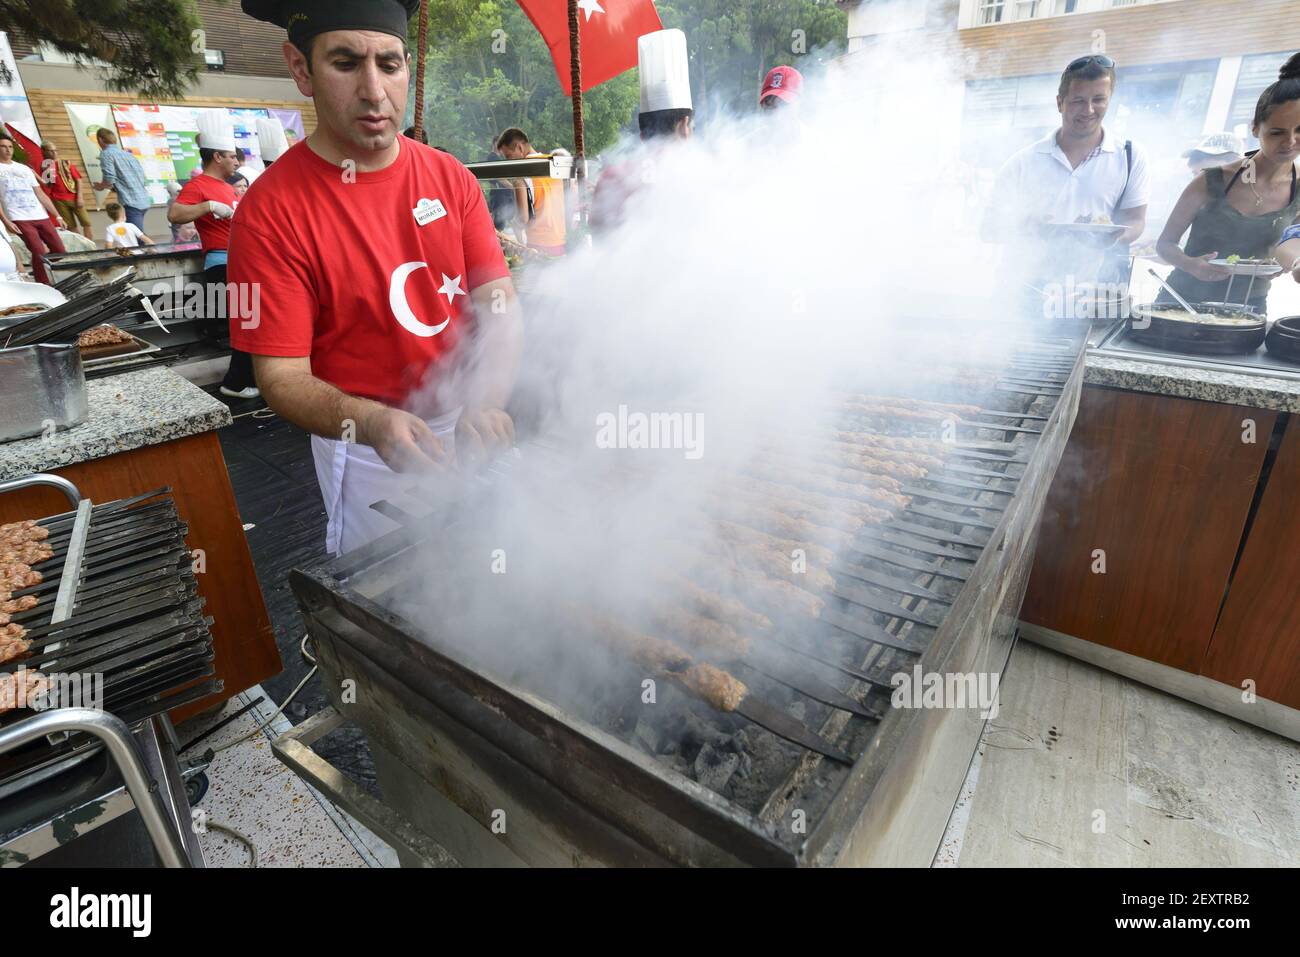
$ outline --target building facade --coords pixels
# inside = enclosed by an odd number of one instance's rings
[[[1055,98],[1062,69],[1075,57],[1101,51],[1117,61],[1117,87],[1105,124],[1112,134],[1144,144],[1175,198],[1187,178],[1181,154],[1206,134],[1235,130],[1250,149],[1257,145],[1249,129],[1259,94],[1276,79],[1280,65],[1300,47],[1300,4],[1295,0],[838,0],[848,15],[848,57],[870,57],[876,47],[900,41],[915,43],[957,75],[964,87],[960,111],[962,157],[987,180],[1008,154],[1060,126]],[[1171,196],[1162,196],[1152,203],[1157,221],[1172,203]]]
[[[197,9],[203,24],[206,68],[181,100],[149,100],[160,105],[296,110],[301,113],[306,133],[315,129],[316,118],[312,102],[300,94],[287,71],[281,48],[284,38],[284,30],[243,15],[237,3],[197,0]],[[11,33],[9,39],[41,137],[54,142],[66,158],[78,159],[78,146],[64,103],[131,103],[140,101],[133,93],[108,91],[97,68],[76,64],[36,38]],[[155,236],[168,234],[164,208],[155,206],[146,219],[147,232]],[[81,194],[89,209],[95,207],[95,196],[83,185]],[[95,216],[97,231],[103,217]]]

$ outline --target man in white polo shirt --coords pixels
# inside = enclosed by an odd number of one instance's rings
[[[1030,286],[1041,289],[1072,279],[1075,285],[1096,282],[1117,283],[1128,282],[1128,246],[1143,234],[1150,193],[1150,179],[1145,152],[1134,143],[1119,141],[1104,129],[1103,122],[1115,85],[1115,62],[1100,53],[1072,61],[1062,75],[1056,103],[1063,122],[1057,130],[1013,155],[999,171],[984,224],[985,240],[1003,243],[1002,292],[1017,300],[1041,304],[1042,293],[1026,293]],[[1123,229],[1094,232],[1054,228],[1047,225],[1082,223],[1113,223]]]

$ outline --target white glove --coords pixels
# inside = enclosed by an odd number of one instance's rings
[[[233,216],[234,210],[231,206],[215,201],[209,201],[211,214],[218,219],[228,219]]]

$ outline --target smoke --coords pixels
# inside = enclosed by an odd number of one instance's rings
[[[568,709],[598,700],[636,704],[651,673],[592,639],[605,615],[638,631],[690,645],[660,621],[665,608],[700,612],[675,585],[675,574],[771,618],[782,635],[812,626],[795,607],[755,595],[750,568],[816,595],[810,577],[827,572],[822,554],[842,542],[848,524],[798,537],[764,525],[764,510],[815,500],[791,487],[837,420],[841,390],[950,398],[953,372],[998,363],[1017,334],[1005,302],[991,294],[989,253],[973,235],[952,230],[958,128],[929,118],[949,116],[962,91],[954,70],[933,53],[902,46],[806,75],[801,111],[714,117],[687,142],[623,143],[602,164],[635,182],[621,225],[557,263],[525,272],[526,354],[512,410],[520,424],[520,447],[488,470],[457,483],[429,479],[412,494],[450,516],[450,524],[411,556],[410,582],[385,598],[439,643],[529,688],[559,695]],[[753,567],[752,554],[718,532],[718,520],[747,516],[776,541]],[[769,697],[782,693],[746,671],[743,679]]]

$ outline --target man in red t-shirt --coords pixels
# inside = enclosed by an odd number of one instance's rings
[[[186,183],[167,212],[168,221],[175,225],[194,223],[204,254],[204,284],[210,294],[204,296],[205,310],[209,303],[226,303],[227,261],[232,218],[239,201],[235,190],[227,181],[239,164],[235,150],[233,126],[227,116],[213,112],[200,115],[199,151],[203,171]],[[258,397],[250,356],[236,347],[232,341],[231,359],[219,391],[228,397],[248,399]],[[214,305],[214,314],[204,317],[215,326],[217,335],[224,334],[230,325],[226,309]]]
[[[245,13],[289,28],[284,57],[300,91],[314,100],[318,126],[311,136],[285,153],[249,188],[232,227],[229,268],[232,308],[232,342],[253,354],[257,381],[271,409],[310,432],[317,474],[329,516],[327,550],[346,552],[396,527],[369,504],[410,489],[413,472],[440,472],[456,458],[474,457],[513,442],[513,423],[504,410],[518,366],[523,332],[517,300],[478,181],[453,156],[399,136],[409,83],[408,21],[419,0],[242,0]]]
[[[69,231],[76,232],[79,226],[86,239],[94,239],[89,218],[80,196],[79,190],[82,174],[74,163],[60,158],[57,146],[47,140],[41,146],[43,155],[41,181],[47,194],[55,206]]]

